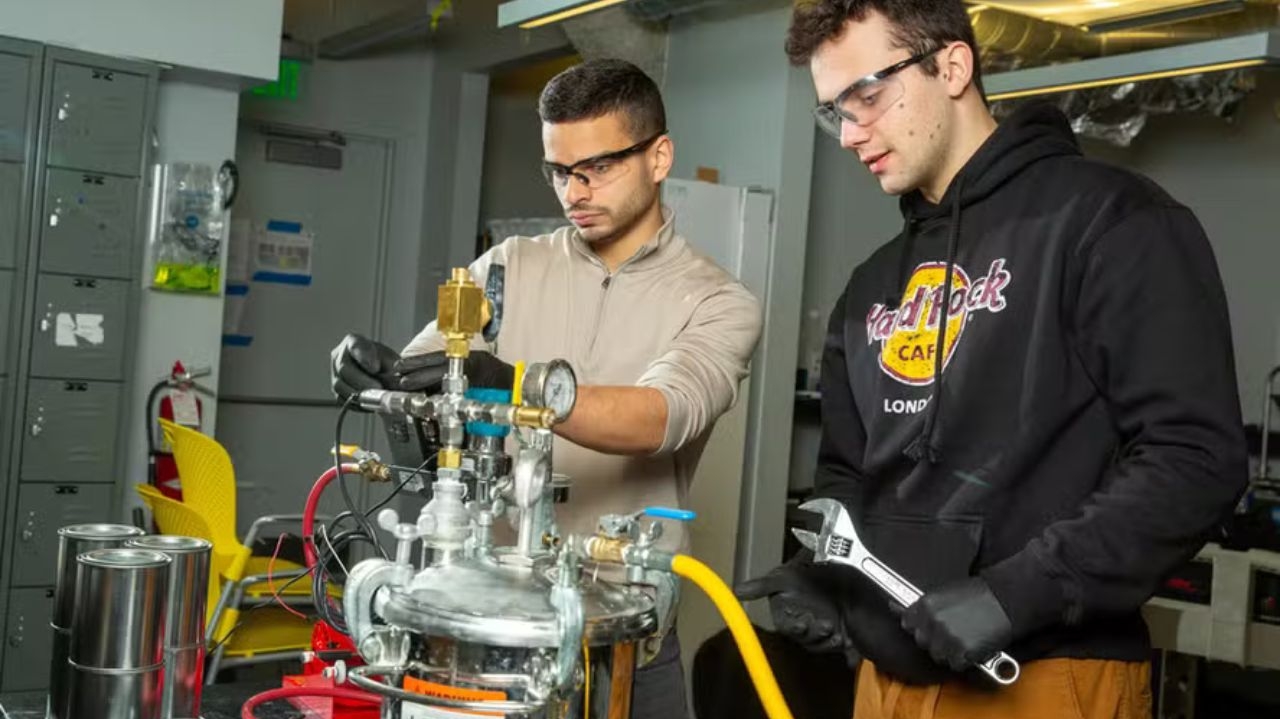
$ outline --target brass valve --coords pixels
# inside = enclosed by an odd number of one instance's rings
[[[468,357],[471,338],[482,331],[491,318],[491,307],[481,288],[472,281],[469,271],[464,268],[454,268],[450,280],[438,288],[438,307],[437,328],[446,341],[446,357],[463,358]]]

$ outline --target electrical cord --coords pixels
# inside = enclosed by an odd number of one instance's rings
[[[382,550],[369,522],[369,518],[388,504],[416,478],[424,473],[437,458],[433,454],[405,477],[387,496],[370,508],[362,512],[350,509],[338,515],[326,525],[320,525],[313,533],[311,540],[317,552],[317,559],[311,575],[313,604],[319,617],[339,632],[347,634],[348,629],[340,604],[330,596],[328,590],[329,584],[345,580],[345,571],[339,555],[343,548],[354,542],[364,542]],[[356,528],[334,533],[336,529],[346,519],[356,523]],[[339,570],[344,572],[340,580],[334,573],[331,560],[337,560]],[[345,490],[345,485],[338,479],[339,485]]]
[[[341,432],[345,417],[356,399],[357,395],[350,395],[344,403],[338,417],[335,430],[334,455],[334,465],[335,471],[338,475],[335,480],[338,484],[345,503],[349,511],[356,515],[356,520],[372,540],[381,557],[385,559],[389,557],[378,540],[372,525],[366,516],[358,510],[342,474],[341,465],[341,449],[342,443]]]

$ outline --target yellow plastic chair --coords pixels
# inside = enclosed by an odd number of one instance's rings
[[[307,572],[305,568],[292,561],[276,559],[272,568],[270,557],[254,556],[251,549],[263,527],[274,524],[301,523],[302,514],[270,515],[255,518],[243,542],[236,536],[237,508],[235,473],[229,454],[214,438],[162,418],[158,421],[172,451],[180,479],[183,496],[182,503],[206,522],[216,551],[222,552],[232,559],[227,573],[232,582],[224,586],[218,603],[234,611],[247,601],[257,603],[274,600],[265,579],[270,567],[280,597],[290,604],[311,604],[311,584],[305,580],[298,580],[282,590],[282,585]],[[210,680],[222,660],[216,653],[210,666]]]
[[[302,514],[264,516],[256,518],[242,543],[236,535],[237,507],[235,473],[230,457],[220,443],[204,434],[161,418],[159,422],[165,437],[171,446],[180,479],[183,497],[182,501],[205,519],[214,534],[213,544],[229,547],[237,545],[253,547],[263,527],[273,524],[301,522]],[[266,574],[270,558],[250,555],[245,569],[248,574]],[[305,569],[300,564],[283,559],[276,559],[273,575],[282,576]],[[310,595],[309,589],[293,586],[289,591],[289,595]],[[249,596],[260,599],[265,587],[247,589]]]
[[[189,536],[209,540],[214,546],[211,552],[206,611],[206,645],[214,650],[207,677],[208,683],[212,684],[220,668],[242,664],[297,659],[300,652],[310,649],[313,622],[294,615],[274,604],[267,589],[268,598],[251,604],[227,602],[228,589],[261,578],[245,575],[249,552],[243,545],[231,548],[218,544],[210,525],[189,506],[165,496],[154,487],[140,484],[134,488],[152,513],[162,534]],[[307,579],[299,579],[297,583],[311,585]],[[284,583],[276,579],[277,590]]]

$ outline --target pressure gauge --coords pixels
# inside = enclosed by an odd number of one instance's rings
[[[558,422],[567,419],[574,407],[576,400],[577,381],[573,370],[567,361],[557,359],[549,362],[532,365],[525,374],[521,388],[524,404],[537,407],[550,408],[554,413]]]

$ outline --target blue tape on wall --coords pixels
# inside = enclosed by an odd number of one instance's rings
[[[302,224],[295,222],[277,220],[269,220],[266,227],[267,231],[291,234],[300,234],[302,229]]]
[[[252,279],[257,282],[262,282],[275,283],[299,286],[310,286],[313,278],[309,275],[303,275],[264,271],[258,271],[253,274]]]
[[[253,337],[246,335],[238,335],[224,334],[222,337],[222,345],[234,347],[247,347],[251,345]]]
[[[249,290],[249,284],[233,283],[228,283],[226,287],[226,296],[243,296],[248,294]]]

